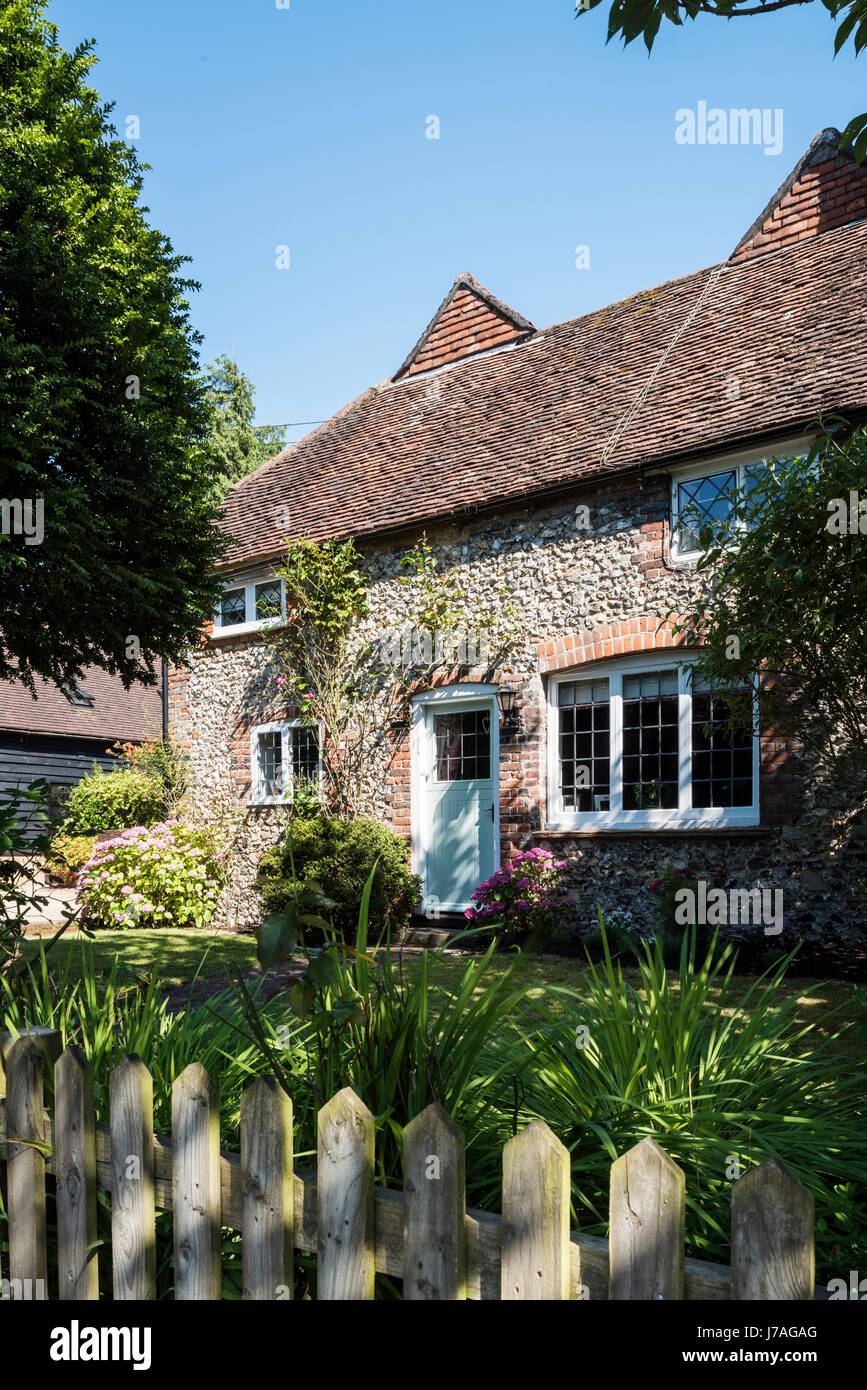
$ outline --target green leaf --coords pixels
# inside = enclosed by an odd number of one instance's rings
[[[322,917],[316,914],[310,913],[299,913],[297,919],[302,924],[314,926],[325,932],[331,931],[331,924]]]
[[[266,970],[279,961],[291,958],[297,946],[298,937],[295,912],[283,912],[270,914],[257,928],[257,957],[262,968]]]
[[[294,985],[289,993],[290,1004],[297,1017],[302,1020],[308,1018],[313,1012],[315,1005],[316,993],[314,984],[308,980]]]
[[[306,974],[315,985],[322,989],[334,982],[337,975],[337,968],[334,960],[330,954],[324,953],[311,958],[308,963]]]

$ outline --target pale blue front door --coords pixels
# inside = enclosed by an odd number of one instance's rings
[[[425,705],[420,752],[421,766],[419,806],[421,855],[426,907],[430,913],[462,911],[473,904],[470,895],[480,882],[494,873],[498,860],[496,838],[498,773],[494,703],[489,698],[473,701],[456,700]]]

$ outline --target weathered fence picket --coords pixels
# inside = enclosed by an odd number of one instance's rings
[[[569,1153],[543,1120],[535,1120],[505,1145],[503,1158],[501,1300],[568,1300],[570,1296],[570,1242],[569,1238],[570,1184]]]
[[[732,1192],[732,1260],[733,1298],[741,1300],[801,1300],[811,1298],[815,1279],[813,1234],[814,1224],[814,1198],[775,1158],[747,1172],[735,1182]]]
[[[652,1139],[646,1138],[612,1164],[610,1188],[610,1297],[614,1300],[679,1300],[683,1298],[684,1264],[685,1174]]]
[[[82,1052],[70,1045],[55,1064],[56,1117],[55,1140],[59,1295],[61,1299],[78,1301],[95,1300],[99,1297],[97,1242],[97,1199],[95,1122],[92,1072]]]
[[[318,1231],[317,1296],[319,1300],[367,1300],[373,1298],[375,1271],[374,1240],[374,1164],[375,1124],[373,1116],[354,1092],[346,1087],[320,1110],[318,1120]]]
[[[155,1231],[153,1085],[150,1073],[138,1057],[129,1056],[110,1075],[110,1116],[112,1223],[112,1261],[114,1298],[118,1300],[149,1300],[155,1297],[156,1254]]]
[[[175,1298],[179,1300],[200,1300],[219,1299],[221,1295],[221,1198],[219,1132],[219,1104],[216,1086],[200,1063],[191,1063],[174,1082],[172,1103],[173,1188],[175,1279]]]
[[[293,1157],[293,1114],[291,1101],[274,1078],[264,1076],[253,1083],[242,1098],[241,1115],[241,1161],[243,1192],[242,1237],[243,1297],[248,1300],[290,1299],[293,1295],[294,1201]]]
[[[440,1105],[432,1103],[405,1128],[403,1152],[404,1182],[404,1299],[412,1301],[450,1301],[466,1299],[465,1167],[464,1138],[460,1129]]]
[[[46,1233],[46,1173],[55,1175],[59,1297],[84,1301],[99,1297],[96,1188],[110,1193],[112,1289],[117,1300],[154,1298],[156,1285],[156,1207],[173,1210],[175,1297],[184,1301],[221,1298],[221,1226],[242,1231],[243,1297],[251,1301],[293,1298],[295,1249],[316,1252],[316,1297],[325,1300],[372,1300],[377,1271],[402,1281],[406,1300],[728,1299],[811,1299],[814,1295],[813,1197],[773,1158],[748,1171],[732,1188],[732,1268],[684,1258],[685,1175],[656,1142],[646,1138],[611,1165],[609,1240],[568,1231],[571,1193],[568,1151],[542,1120],[535,1120],[503,1147],[502,1216],[466,1209],[464,1134],[442,1107],[433,1103],[404,1129],[404,1191],[374,1186],[375,1120],[353,1090],[340,1091],[318,1113],[317,1174],[294,1172],[292,1102],[274,1078],[257,1078],[241,1100],[241,1154],[220,1153],[218,1090],[202,1066],[192,1063],[173,1084],[171,1142],[154,1135],[152,1078],[139,1058],[127,1058],[110,1074],[110,1125],[94,1123],[92,1072],[80,1051],[70,1046],[58,1062],[60,1034],[35,1029],[32,1036],[0,1037],[0,1161],[5,1162],[11,1281],[3,1297],[45,1298],[48,1269]],[[42,1074],[54,1063],[55,1109],[44,1109]]]
[[[7,1184],[10,1279],[24,1297],[39,1299],[45,1296],[47,1272],[45,1168],[45,1135],[43,1100],[44,1051],[38,1040],[22,1035],[7,1052],[7,1131],[8,1135]]]

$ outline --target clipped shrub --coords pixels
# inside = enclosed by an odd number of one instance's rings
[[[152,825],[161,820],[163,813],[163,786],[161,778],[132,769],[120,769],[106,774],[96,763],[92,771],[70,790],[67,802],[67,827],[76,834],[90,834]]]
[[[99,843],[77,880],[78,896],[86,926],[118,929],[128,927],[203,927],[210,921],[221,890],[224,857],[218,832],[178,822],[168,822],[149,827],[128,828],[116,837]]]
[[[45,863],[45,871],[50,878],[65,881],[74,881],[81,872],[93,853],[96,845],[96,835],[72,835],[62,832],[53,837]]]
[[[359,906],[368,876],[377,863],[370,901],[370,919],[373,932],[388,927],[393,933],[406,925],[421,896],[421,880],[410,871],[407,844],[397,833],[370,818],[360,817],[350,821],[324,816],[294,817],[285,842],[268,850],[260,861],[258,885],[267,912],[284,910],[290,895],[305,883],[315,883],[337,904],[332,914],[336,931],[348,940],[355,937]]]

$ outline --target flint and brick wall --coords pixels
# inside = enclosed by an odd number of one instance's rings
[[[521,610],[523,629],[520,645],[493,678],[519,690],[520,731],[502,743],[500,778],[502,859],[534,843],[546,844],[569,863],[569,891],[583,920],[593,920],[597,899],[605,912],[618,906],[649,925],[653,903],[644,888],[666,862],[706,877],[717,886],[783,888],[787,915],[802,914],[815,932],[856,929],[851,882],[867,875],[865,834],[840,827],[820,791],[798,781],[793,750],[772,735],[763,741],[761,752],[762,827],[728,832],[546,832],[546,676],[584,663],[673,645],[670,626],[657,632],[661,614],[683,611],[698,580],[693,570],[669,563],[666,478],[612,482],[607,491],[580,495],[558,504],[426,530],[442,567],[456,576],[470,612],[502,606],[501,588]],[[219,909],[219,924],[249,930],[259,918],[259,900],[253,885],[259,857],[283,832],[285,813],[276,807],[249,807],[251,726],[294,715],[281,698],[272,652],[260,638],[210,636],[170,680],[171,728],[188,750],[192,807],[203,818],[232,803],[243,810],[243,827],[233,854],[231,887]],[[385,719],[369,761],[365,811],[410,837],[410,733],[385,727]],[[361,635],[376,641],[387,625],[412,618],[412,593],[399,582],[398,562],[410,542],[366,547],[371,609]],[[576,523],[578,503],[590,507],[590,529]],[[489,672],[464,671],[463,680],[487,679]]]

